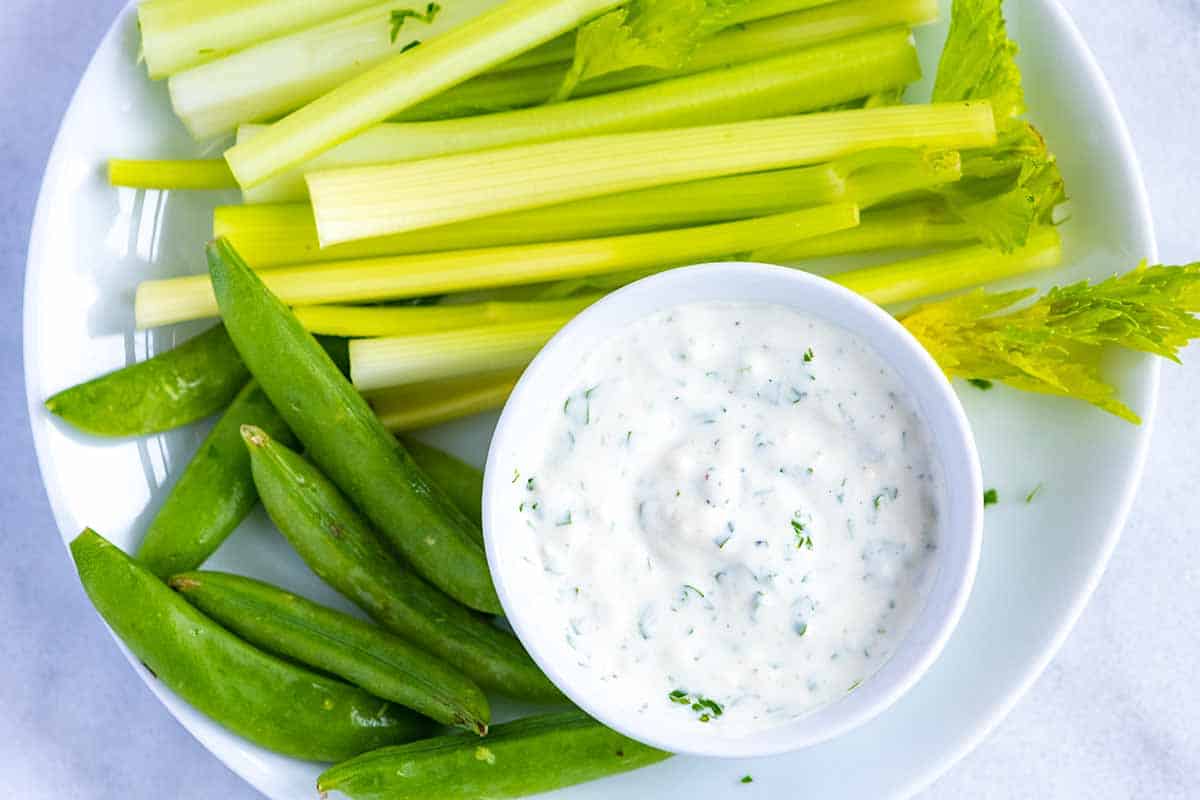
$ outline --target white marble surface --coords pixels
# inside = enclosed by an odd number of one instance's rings
[[[126,665],[86,603],[57,535],[37,472],[24,404],[19,330],[25,251],[37,188],[54,132],[87,59],[124,0],[2,0],[0,12],[0,280],[0,467],[0,520],[4,549],[0,564],[0,770],[8,795],[26,798],[251,798],[257,795],[205,751],[169,716]],[[983,745],[922,795],[927,798],[1200,798],[1200,694],[1194,678],[1200,653],[1200,502],[1200,440],[1195,399],[1200,393],[1200,347],[1191,348],[1188,368],[1168,367],[1146,479],[1113,563],[1091,604],[1060,654],[1029,694]],[[1193,0],[1065,0],[1113,84],[1142,159],[1155,212],[1163,260],[1172,263],[1200,257],[1200,147],[1200,2]]]

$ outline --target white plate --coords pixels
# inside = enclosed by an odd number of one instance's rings
[[[1095,587],[1120,533],[1142,469],[1158,384],[1157,363],[1132,356],[1117,362],[1124,399],[1148,421],[1138,429],[1081,404],[1009,391],[960,390],[976,431],[987,486],[997,487],[1002,502],[989,510],[980,570],[968,609],[941,659],[918,686],[884,715],[840,739],[782,757],[739,762],[676,758],[650,769],[553,794],[561,798],[680,796],[758,798],[789,796],[876,798],[908,795],[931,781],[979,742],[998,722],[1052,658]],[[187,157],[201,154],[169,112],[165,88],[148,82],[135,62],[138,45],[134,14],[127,7],[99,48],[65,117],[45,178],[31,241],[25,304],[26,382],[35,441],[52,508],[65,541],[87,524],[130,550],[203,435],[203,425],[137,441],[108,442],[78,435],[51,419],[40,403],[54,391],[167,348],[197,327],[135,334],[132,323],[132,289],[140,279],[201,271],[211,198],[109,189],[102,173],[107,157]],[[1041,283],[1105,275],[1157,257],[1145,193],[1125,127],[1102,75],[1065,12],[1052,0],[1010,3],[1011,31],[1020,44],[1031,115],[1059,157],[1073,199],[1072,218],[1064,227],[1070,267]],[[131,665],[176,717],[220,759],[269,797],[279,800],[312,797],[318,766],[273,755],[227,732],[181,702],[130,657]],[[260,511],[252,515],[210,562],[211,567],[255,575],[328,603],[346,607],[287,548]],[[490,415],[440,428],[430,438],[477,462],[482,460],[495,416]],[[932,75],[945,28],[929,28],[918,35],[925,70]],[[1037,485],[1044,487],[1031,504],[1023,497]],[[749,772],[753,784],[738,783]]]

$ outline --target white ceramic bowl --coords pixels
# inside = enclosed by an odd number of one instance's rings
[[[508,620],[536,662],[571,700],[603,723],[635,739],[672,752],[723,757],[751,757],[786,752],[835,737],[878,715],[914,685],[937,658],[964,610],[977,568],[982,536],[982,478],[973,437],[959,400],[933,359],[893,317],[860,296],[825,279],[793,269],[748,263],[717,263],[671,270],[639,281],[594,304],[561,330],[543,349],[519,381],[500,418],[490,448],[484,481],[483,524],[489,563]],[[529,536],[515,536],[511,477],[517,464],[527,463],[529,442],[537,442],[562,395],[563,385],[587,352],[625,326],[658,311],[686,303],[720,300],[779,304],[820,317],[861,336],[898,372],[930,430],[935,455],[945,475],[938,534],[937,573],[922,613],[890,659],[851,694],[800,719],[772,729],[741,736],[720,735],[716,729],[662,729],[643,716],[605,700],[613,688],[577,665],[577,658],[542,611],[553,606],[553,588],[545,581],[534,541]]]

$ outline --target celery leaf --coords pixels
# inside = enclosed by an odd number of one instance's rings
[[[1140,422],[1136,414],[1116,397],[1116,389],[1101,375],[1106,346],[1116,346],[1178,361],[1178,350],[1200,335],[1200,322],[1192,314],[1200,310],[1200,262],[1184,266],[1142,267],[1091,285],[1087,281],[1053,289],[1026,307],[1008,310],[1034,294],[1035,289],[992,294],[981,290],[918,307],[900,318],[904,325],[932,355],[948,376],[1004,382],[1022,390],[1079,398],[1132,423]]]
[[[1014,60],[1019,48],[1008,38],[1001,0],[954,0],[949,31],[939,64],[933,92],[934,102],[950,102],[964,100],[991,100],[999,127],[1007,120],[1020,116],[1025,110],[1021,74]]]
[[[981,151],[968,151],[962,154],[962,180],[939,188],[938,192],[946,201],[948,209],[974,229],[985,245],[1009,253],[1025,245],[1034,226],[1054,223],[1054,209],[1066,199],[1065,186],[1054,156],[1048,151],[1040,134],[1029,124],[1015,120],[996,147]]]
[[[635,67],[647,67],[675,71],[685,65],[701,39],[715,32],[725,25],[735,10],[749,0],[633,0],[628,4],[607,13],[581,27],[577,33],[574,60],[555,98],[559,100],[568,98],[580,82],[607,74]]]

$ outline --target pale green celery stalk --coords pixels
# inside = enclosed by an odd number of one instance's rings
[[[907,150],[870,151],[820,165],[708,179],[598,197],[377,238],[320,248],[310,205],[246,205],[217,207],[214,212],[213,237],[227,237],[249,263],[259,269],[284,265],[598,237],[764,216],[789,210],[850,200],[864,208],[891,198],[958,180],[962,170],[956,151],[927,152]]]
[[[859,226],[852,229],[789,243],[777,247],[756,249],[748,256],[751,261],[780,264],[792,264],[809,259],[889,249],[914,249],[938,245],[959,244],[975,241],[979,238],[973,228],[948,214],[940,201],[918,201],[900,206],[864,211]]]
[[[573,93],[577,97],[629,88],[674,76],[694,73],[763,58],[845,37],[893,26],[911,27],[933,21],[937,16],[937,0],[848,0],[813,9],[754,21],[728,28],[701,42],[691,59],[678,71],[643,68],[625,70],[584,82]],[[420,121],[507,110],[541,103],[554,94],[569,68],[569,63],[551,63],[529,68],[505,65],[507,71],[482,75],[427,100],[395,117],[395,121]],[[568,48],[565,58],[568,62],[571,54]]]
[[[847,181],[837,161],[813,166],[709,179],[599,197],[338,245],[321,249],[310,204],[221,206],[214,210],[214,237],[226,236],[252,266],[259,269],[296,264],[598,237],[764,216],[804,207],[830,204],[845,199]]]
[[[108,177],[110,185],[146,189],[179,190],[220,190],[237,188],[237,184],[223,159],[173,160],[137,160],[111,159],[108,163]]]
[[[395,55],[279,121],[255,140],[236,145],[224,154],[242,188],[248,188],[301,163],[421,101],[489,69],[518,54],[539,45],[620,4],[615,0],[507,0],[503,4],[406,52]]]
[[[300,322],[312,333],[354,338],[395,336],[432,333],[461,328],[513,323],[548,318],[557,318],[579,312],[597,300],[602,295],[592,293],[562,300],[536,302],[491,302],[420,306],[364,306],[322,305],[297,307],[295,313]]]
[[[502,407],[523,370],[516,369],[437,381],[423,382],[396,387],[369,394],[366,398],[383,425],[391,432],[399,433],[412,431]]]
[[[283,302],[293,306],[362,302],[434,295],[481,288],[543,282],[571,277],[674,264],[750,251],[750,249],[841,230],[858,224],[858,208],[847,203],[731,223],[617,237],[425,254],[267,270],[260,273],[265,283]],[[216,315],[218,309],[207,275],[142,282],[135,298],[135,318],[142,328]]]
[[[503,0],[442,0],[428,22],[417,15],[400,20],[401,28],[393,30],[392,13],[401,8],[424,12],[428,6],[425,0],[376,1],[374,5],[355,13],[280,38],[272,39],[211,62],[171,75],[168,84],[173,109],[196,139],[206,139],[232,132],[240,124],[274,119],[301,106],[367,70],[416,41],[422,43],[498,5]]]
[[[142,52],[152,79],[160,79],[190,67],[217,59],[232,52],[360,9],[378,0],[147,0],[138,6],[138,20],[142,41]]]
[[[304,196],[304,174],[318,170],[355,165],[393,163],[520,144],[618,132],[706,125],[808,112],[864,96],[894,85],[909,83],[920,76],[919,63],[907,29],[892,29],[726,68],[676,78],[618,92],[508,112],[449,120],[378,125],[300,166],[245,191],[246,202],[278,202]],[[243,129],[238,141],[252,141],[269,128]]]
[[[355,340],[350,343],[351,371],[355,385],[362,390],[401,385],[434,377],[463,379],[499,364],[515,368],[527,364],[541,347],[568,318],[543,322],[475,327],[434,334]],[[926,257],[840,273],[829,278],[881,305],[891,305],[948,293],[1057,266],[1061,261],[1061,242],[1055,229],[1046,227],[1036,230],[1025,247],[1007,255],[979,245],[949,250]]]
[[[1032,230],[1026,245],[1007,254],[979,245],[952,249],[887,265],[860,269],[829,276],[831,280],[855,291],[881,305],[896,304],[952,292],[1058,266],[1062,261],[1062,244],[1058,231],[1049,225]]]
[[[686,128],[602,135],[447,156],[394,165],[352,168],[313,173],[307,177],[320,239],[323,246],[612,193],[712,177],[818,163],[870,149],[892,147],[962,148],[991,146],[997,137],[989,103],[902,106],[815,114]]]
[[[489,370],[513,369],[527,365],[551,337],[575,315],[559,316],[431,333],[382,338],[352,340],[349,345],[352,382],[359,391],[364,392],[414,383],[470,376]]]

